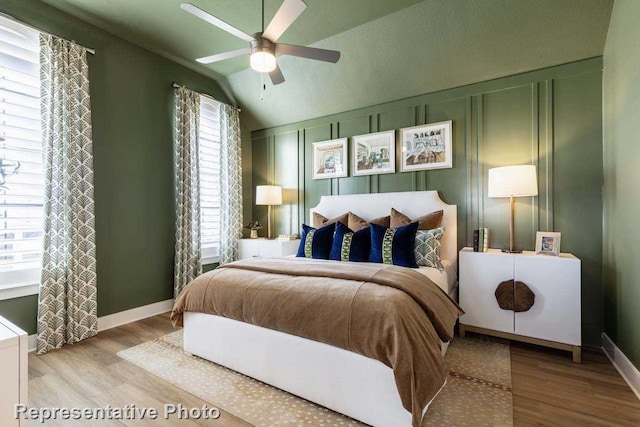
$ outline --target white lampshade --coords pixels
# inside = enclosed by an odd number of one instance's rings
[[[517,165],[515,166],[510,166],[493,168],[488,171],[488,197],[509,197],[534,196],[538,195],[538,191],[536,169],[535,165]]]
[[[282,205],[282,189],[280,186],[268,185],[261,185],[256,187],[256,205]]]

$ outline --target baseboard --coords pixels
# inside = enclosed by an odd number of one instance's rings
[[[172,309],[174,302],[173,298],[168,300],[162,301],[112,314],[104,316],[98,318],[98,331],[100,332],[126,324],[130,323],[150,317],[168,312]],[[35,351],[36,347],[36,334],[28,336],[28,344],[29,352]]]
[[[640,372],[626,356],[607,335],[606,332],[602,334],[603,347],[602,349],[625,381],[630,387],[637,397],[640,399]]]
[[[174,301],[173,299],[166,300],[120,312],[98,318],[98,330],[99,332],[150,317],[170,311],[173,307]]]

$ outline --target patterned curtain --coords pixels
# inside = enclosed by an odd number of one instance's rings
[[[45,191],[44,198],[44,223],[42,271],[38,308],[37,335],[37,353],[41,354],[60,347],[66,343],[74,343],[93,336],[97,334],[97,293],[92,134],[87,56],[85,49],[72,42],[48,35],[40,34],[40,41],[42,135]]]
[[[199,173],[198,137],[199,131],[200,95],[183,87],[175,89],[175,120],[174,143],[174,161],[176,193],[176,236],[174,278],[174,294],[176,298],[187,284],[202,273],[201,259]]]
[[[238,254],[238,240],[242,238],[243,223],[242,212],[242,181],[240,135],[239,116],[237,108],[223,104],[220,104],[221,163],[221,222],[220,265],[237,260]]]

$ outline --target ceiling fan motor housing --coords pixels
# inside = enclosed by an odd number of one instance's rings
[[[275,46],[272,42],[267,39],[262,37],[262,33],[256,33],[251,36],[255,39],[250,42],[251,54],[255,53],[260,52],[270,53],[271,55],[275,56]]]

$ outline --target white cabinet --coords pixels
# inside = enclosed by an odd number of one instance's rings
[[[558,257],[539,255],[526,251],[521,254],[508,254],[492,248],[487,252],[475,252],[470,248],[465,248],[459,253],[460,271],[459,283],[460,305],[466,313],[460,319],[460,335],[464,335],[465,331],[472,331],[572,351],[576,362],[580,362],[581,330],[581,301],[580,260],[571,254],[562,254]],[[511,279],[525,283],[535,295],[535,302],[529,310],[521,312],[500,309],[495,296],[495,290],[500,283]]]
[[[522,257],[515,255],[515,276],[517,280],[527,284],[536,296],[535,304],[528,311],[515,313],[515,334],[579,346],[581,345],[581,299],[580,260],[569,254],[561,254],[561,257],[526,255]]]
[[[28,368],[27,363],[28,346],[26,333],[2,317],[0,317],[0,426],[15,427],[28,425],[26,420],[18,420],[14,418],[16,404],[27,404]]]
[[[239,259],[246,259],[256,257],[279,257],[291,255],[296,255],[300,241],[299,239],[295,240],[287,241],[270,240],[262,238],[256,239],[241,239],[239,242]]]
[[[500,309],[495,298],[495,290],[500,282],[513,278],[514,274],[513,255],[491,252],[489,256],[478,256],[479,252],[473,252],[469,253],[464,250],[460,252],[459,298],[460,304],[466,314],[460,318],[460,323],[505,332],[514,332],[514,319],[513,312]]]

